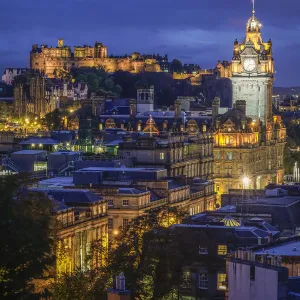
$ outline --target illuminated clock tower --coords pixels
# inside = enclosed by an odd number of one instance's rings
[[[274,61],[272,55],[272,44],[271,40],[265,43],[262,39],[261,34],[261,24],[255,15],[254,5],[253,7],[252,16],[248,21],[246,27],[246,34],[245,39],[241,44],[236,40],[234,44],[234,50],[231,68],[232,74],[233,104],[238,100],[246,100],[246,115],[255,120],[260,120],[265,124],[272,116],[272,92],[274,77]]]

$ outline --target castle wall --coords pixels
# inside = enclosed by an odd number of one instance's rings
[[[73,67],[91,67],[102,68],[109,72],[115,72],[119,70],[125,71],[133,73],[146,72],[161,72],[160,66],[155,59],[150,62],[146,63],[144,60],[136,61],[130,57],[118,58],[105,57],[101,58],[87,57],[79,57],[79,55],[83,55],[83,51],[76,50],[76,57],[71,57],[71,55],[62,56],[61,49],[55,48],[43,48],[41,53],[31,53],[30,58],[31,68],[44,72],[46,76],[50,78],[54,78],[54,71],[57,70],[64,69],[68,71]]]

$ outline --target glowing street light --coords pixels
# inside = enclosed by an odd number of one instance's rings
[[[245,175],[242,179],[243,185],[244,188],[248,188],[250,183],[250,178],[246,176]]]

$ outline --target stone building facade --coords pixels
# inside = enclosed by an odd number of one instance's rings
[[[57,276],[74,272],[75,270],[86,271],[100,265],[103,262],[100,257],[94,257],[92,261],[89,258],[91,251],[91,246],[93,241],[102,242],[103,250],[105,252],[107,248],[108,239],[107,216],[107,202],[100,200],[93,203],[87,207],[86,203],[80,203],[75,206],[72,205],[68,206],[61,204],[56,214],[56,217],[60,225],[60,229],[58,233],[58,238],[59,240],[57,248],[56,271]]]
[[[272,115],[272,92],[274,77],[274,64],[271,41],[263,42],[261,35],[261,24],[255,15],[255,11],[253,7],[252,15],[247,23],[245,40],[241,43],[236,40],[234,44],[234,50],[232,62],[219,62],[217,67],[220,75],[231,79],[232,83],[232,93],[233,109],[222,115],[218,116],[220,105],[220,99],[213,100],[213,117],[215,131],[214,138],[214,153],[215,163],[214,167],[215,179],[215,189],[219,196],[231,189],[262,189],[269,183],[282,183],[284,174],[283,161],[283,155],[286,137],[286,129],[280,117]],[[245,187],[245,179],[247,187]]]
[[[25,73],[29,70],[26,68],[6,68],[2,76],[2,81],[3,81],[8,85],[12,85],[15,77]]]
[[[47,79],[43,73],[35,72],[30,76],[29,82],[17,82],[14,87],[14,110],[17,115],[22,116],[26,115],[26,113],[31,113],[43,117],[48,113],[60,107],[71,107],[74,105],[74,101],[80,101],[88,99],[88,87],[86,83],[82,82],[78,82],[72,83]]]
[[[72,53],[71,47],[65,45],[63,40],[59,38],[57,47],[53,48],[46,45],[33,45],[30,54],[30,68],[41,71],[50,78],[55,77],[55,73],[63,69],[64,70],[68,71],[73,67],[100,67],[109,72],[114,72],[120,70],[127,71],[132,73],[147,72],[163,72],[159,63],[165,63],[167,57],[162,57],[158,55],[142,55],[136,52],[129,56],[118,57],[114,56],[110,56],[109,57],[107,47],[97,41],[94,46],[75,46]]]
[[[128,157],[133,157],[136,166],[149,166],[162,167],[168,169],[168,176],[177,176],[184,175],[189,178],[198,177],[204,179],[212,179],[213,175],[213,136],[211,132],[207,132],[205,128],[199,129],[196,122],[192,120],[188,121],[186,135],[158,136],[159,131],[156,126],[154,120],[150,117],[146,124],[145,128],[138,127],[136,131],[142,131],[151,135],[142,136],[138,136],[135,140],[129,139],[120,144],[119,153]]]
[[[54,110],[56,106],[55,100],[48,97],[47,99],[46,94],[46,83],[45,78],[43,74],[37,72],[31,76],[29,83],[27,82],[19,82],[15,84],[14,89],[14,110],[16,114],[20,117],[26,115],[26,113],[32,113],[41,117],[42,117],[47,113]]]
[[[245,101],[237,101],[235,108],[220,116],[215,118],[214,151],[214,165],[215,189],[218,195],[227,193],[229,189],[241,189],[245,188],[256,189],[262,189],[269,183],[282,183],[284,174],[283,159],[283,154],[286,141],[286,129],[280,117],[274,115],[273,122],[268,123],[268,127],[264,127],[262,123],[253,120],[245,115]],[[244,187],[243,179],[245,176],[250,180]]]

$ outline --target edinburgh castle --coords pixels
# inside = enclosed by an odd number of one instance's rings
[[[41,71],[50,78],[55,77],[55,73],[62,69],[69,71],[73,67],[93,67],[102,68],[108,72],[115,72],[119,70],[126,71],[133,73],[146,72],[160,72],[164,71],[164,63],[168,62],[167,56],[151,55],[142,55],[138,53],[134,53],[128,56],[108,56],[107,47],[100,43],[96,42],[94,47],[85,45],[83,46],[75,46],[73,53],[70,46],[64,45],[64,40],[60,39],[59,38],[57,47],[53,48],[46,45],[41,45],[40,48],[37,44],[33,45],[30,55],[30,68]]]

